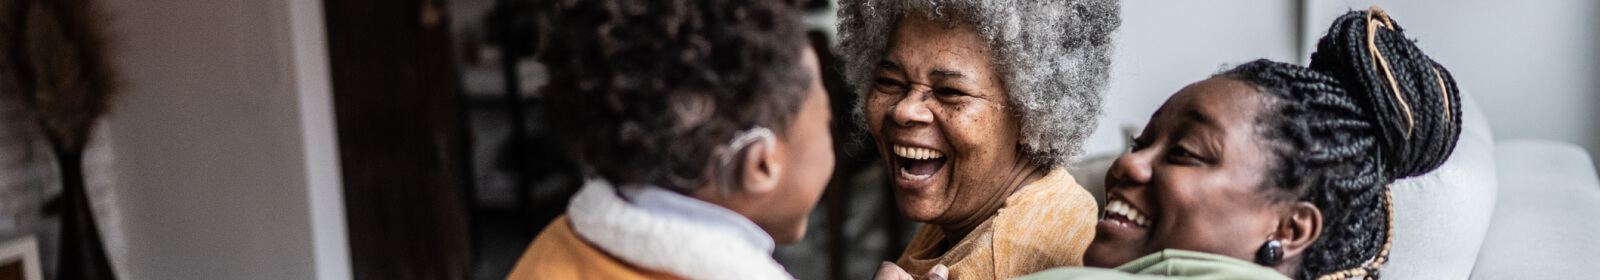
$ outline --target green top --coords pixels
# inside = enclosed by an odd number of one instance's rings
[[[1028,280],[1081,279],[1128,279],[1132,280],[1143,279],[1277,279],[1288,280],[1288,277],[1268,267],[1225,256],[1182,250],[1169,249],[1150,254],[1113,269],[1078,267],[1060,268],[1048,270],[1015,279]]]

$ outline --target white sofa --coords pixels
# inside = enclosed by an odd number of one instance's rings
[[[1582,148],[1566,143],[1539,141],[1509,141],[1497,145],[1496,150],[1499,192],[1488,231],[1472,271],[1471,279],[1594,279],[1600,276],[1589,270],[1600,264],[1600,219],[1600,179],[1596,175],[1592,159]]]
[[[1492,132],[1476,103],[1468,96],[1463,97],[1463,133],[1453,154],[1439,169],[1421,176],[1399,180],[1392,185],[1396,217],[1396,232],[1390,260],[1379,273],[1385,279],[1598,279],[1600,274],[1588,273],[1587,268],[1600,265],[1600,182],[1590,157],[1582,148],[1566,143],[1524,140],[1495,143]],[[1072,170],[1080,182],[1104,204],[1103,184],[1105,171],[1116,155],[1084,157]]]

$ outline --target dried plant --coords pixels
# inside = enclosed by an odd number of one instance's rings
[[[62,224],[57,279],[114,279],[87,197],[82,170],[82,154],[96,121],[108,112],[110,101],[117,91],[117,80],[106,56],[107,40],[99,29],[106,21],[92,0],[0,0],[0,54],[5,57],[0,60],[14,77],[6,77],[17,84],[56,154],[63,182],[61,202]]]
[[[13,68],[18,75],[16,80],[28,94],[29,104],[37,114],[38,120],[57,150],[66,152],[81,151],[97,119],[107,113],[110,101],[119,85],[105,55],[106,40],[100,29],[106,17],[94,9],[92,0],[1,0],[0,9],[10,8],[15,10],[0,10],[13,19],[0,28],[0,38],[9,45],[6,51],[12,56]]]

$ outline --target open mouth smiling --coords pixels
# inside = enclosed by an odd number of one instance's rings
[[[943,152],[928,148],[910,147],[898,145],[892,145],[892,149],[894,156],[894,162],[899,179],[910,181],[920,181],[928,179],[941,170],[947,160]]]
[[[1142,229],[1148,227],[1150,223],[1148,216],[1120,198],[1113,198],[1107,202],[1106,206],[1102,213],[1100,221],[1112,223],[1119,226]]]

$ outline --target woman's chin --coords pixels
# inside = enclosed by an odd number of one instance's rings
[[[892,174],[891,186],[896,203],[900,210],[908,219],[919,222],[926,222],[938,217],[947,209],[950,203],[944,196],[949,176],[945,176],[943,169],[936,173],[923,176],[909,176],[905,174]]]
[[[929,222],[940,216],[949,207],[941,207],[940,203],[934,199],[922,194],[910,192],[897,188],[894,191],[895,201],[902,215],[911,221],[925,223]],[[947,203],[942,206],[948,206]]]
[[[1103,246],[1100,244],[1096,243],[1090,245],[1083,258],[1084,266],[1090,267],[1107,268],[1115,268],[1130,262],[1139,257],[1130,250],[1119,250],[1119,248],[1111,248],[1111,246]]]
[[[1087,249],[1084,256],[1084,266],[1107,268],[1114,268],[1122,265],[1141,257],[1146,253],[1140,253],[1142,240],[1131,240],[1102,231],[1097,231],[1096,236]]]

